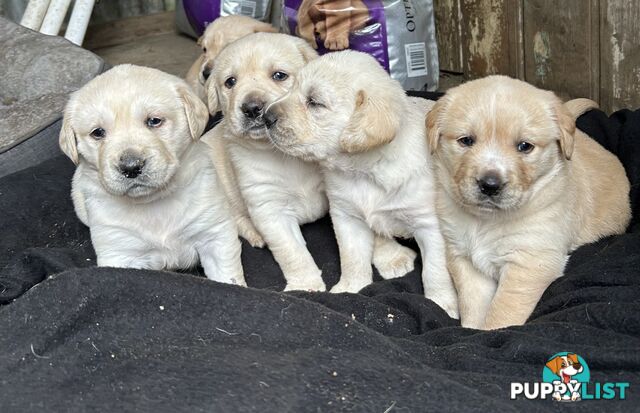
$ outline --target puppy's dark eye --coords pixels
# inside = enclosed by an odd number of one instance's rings
[[[235,77],[230,77],[226,79],[224,83],[224,86],[229,89],[233,88],[237,81]]]
[[[205,47],[203,47],[203,52],[206,53],[207,52],[207,48]]]
[[[311,108],[325,108],[326,106],[320,102],[316,100],[312,97],[309,97],[307,100],[307,106]]]
[[[156,117],[148,117],[145,122],[148,127],[152,128],[156,128],[162,125],[164,120],[160,118]]]
[[[102,128],[100,127],[96,127],[98,128],[94,128],[90,133],[90,136],[97,140],[103,139],[106,135],[106,131]]]
[[[272,74],[272,79],[273,79],[277,81],[283,81],[285,80],[290,76],[286,73],[281,71],[277,71]]]
[[[520,152],[528,154],[529,153],[534,149],[534,145],[530,143],[525,141],[522,141],[517,144],[517,150]]]
[[[466,147],[470,147],[474,145],[475,141],[475,140],[473,137],[469,136],[464,136],[457,139],[457,140],[460,145]]]

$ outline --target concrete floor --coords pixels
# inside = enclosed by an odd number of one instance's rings
[[[195,40],[183,35],[175,33],[165,33],[136,39],[134,42],[92,50],[111,65],[128,63],[156,68],[183,78],[201,51]]]

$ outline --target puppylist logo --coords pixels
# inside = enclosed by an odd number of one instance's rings
[[[556,401],[565,402],[573,402],[583,400],[607,400],[616,399],[625,400],[629,382],[590,382],[590,370],[585,360],[576,353],[566,352],[561,352],[554,355],[546,362],[542,372],[542,382],[524,383],[511,383],[511,392],[510,397],[513,401],[518,398],[533,399],[544,399],[551,398]]]

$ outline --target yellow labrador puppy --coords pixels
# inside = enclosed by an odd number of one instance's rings
[[[447,245],[448,264],[458,292],[462,326],[487,329],[523,324],[550,283],[562,275],[569,253],[577,247],[608,235],[623,233],[630,219],[629,182],[618,159],[575,127],[575,118],[590,106],[585,99],[563,103],[551,92],[540,90],[526,83],[503,76],[492,76],[464,84],[449,91],[426,116],[429,148],[434,153],[438,186],[438,209]]]
[[[340,251],[341,279],[331,292],[355,292],[372,281],[371,263],[376,234],[385,237],[415,237],[420,249],[424,264],[422,276],[426,296],[442,307],[451,316],[457,318],[457,297],[446,266],[444,242],[435,210],[435,191],[430,157],[427,151],[423,115],[434,103],[423,99],[407,98],[400,84],[391,78],[371,55],[353,51],[343,51],[325,55],[311,62],[299,73],[297,81],[288,96],[271,105],[265,115],[269,138],[278,149],[290,155],[319,162],[325,177],[332,221]]]
[[[303,66],[317,57],[316,53],[304,40],[283,34],[257,33],[243,38],[227,46],[218,56],[208,84],[209,109],[212,114],[221,109],[225,117],[219,125],[203,137],[214,149],[214,158],[225,152],[231,166],[224,168],[231,171],[225,175],[225,186],[235,214],[247,215],[246,220],[236,216],[236,222],[247,229],[251,220],[270,249],[282,270],[287,282],[286,290],[326,290],[320,271],[310,254],[300,230],[300,224],[312,222],[326,215],[328,207],[323,178],[317,165],[276,151],[267,138],[263,115],[265,108],[287,93],[293,84],[295,75]],[[373,261],[384,278],[400,277],[413,269],[415,253],[391,239],[377,239]],[[259,241],[244,229],[243,234],[250,242]],[[370,270],[371,256],[367,264]]]
[[[236,228],[204,143],[198,141],[208,121],[208,109],[183,80],[154,69],[122,64],[95,78],[71,96],[65,110],[60,139],[60,147],[78,166],[73,178],[72,197],[77,215],[90,229],[92,242],[97,254],[97,265],[104,266],[157,269],[182,269],[192,267],[200,261],[209,279],[246,286],[240,259],[240,245]]]
[[[261,32],[278,32],[278,29],[268,24],[246,16],[238,15],[232,15],[219,17],[208,25],[203,34],[198,40],[198,43],[202,48],[203,53],[198,57],[189,70],[186,77],[187,81],[202,100],[206,100],[205,83],[211,72],[215,58],[225,46],[249,34]]]

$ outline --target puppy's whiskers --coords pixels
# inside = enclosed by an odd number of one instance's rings
[[[267,112],[272,106],[288,98],[291,94],[291,90],[289,90],[284,94],[277,98],[272,102],[264,109],[263,114]],[[263,116],[262,114],[261,117]]]

